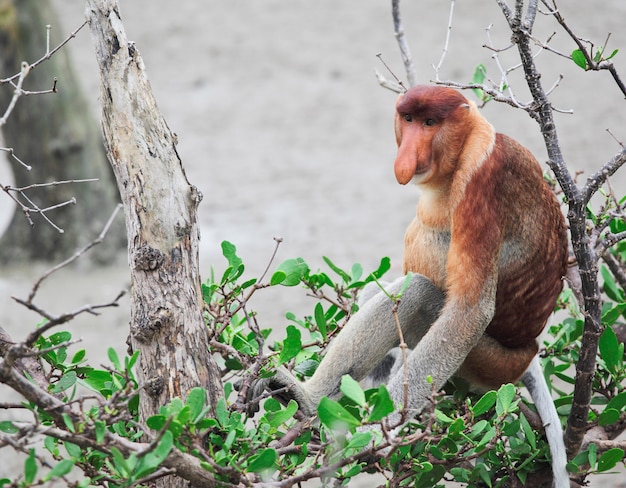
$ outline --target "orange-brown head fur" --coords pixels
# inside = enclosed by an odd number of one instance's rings
[[[427,86],[415,86],[399,98],[396,107],[395,122],[396,140],[398,144],[398,155],[394,166],[396,177],[399,183],[406,184],[415,177],[417,183],[434,187],[446,182],[454,170],[463,145],[466,132],[463,122],[469,122],[468,114],[470,106],[466,98],[453,89]]]

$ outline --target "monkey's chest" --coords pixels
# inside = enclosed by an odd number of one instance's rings
[[[421,274],[427,277],[441,290],[445,290],[446,286],[446,273],[447,259],[450,243],[450,232],[447,230],[440,230],[430,227],[424,226],[417,217],[408,228],[405,235],[403,265],[404,273],[412,272]]]

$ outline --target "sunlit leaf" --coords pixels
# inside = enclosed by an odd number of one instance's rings
[[[277,267],[272,277],[271,282],[276,280],[276,284],[280,284],[284,286],[296,286],[300,284],[302,278],[308,273],[309,269],[305,261],[301,257],[284,261]],[[275,277],[278,272],[279,274]]]
[[[301,337],[301,333],[299,329],[292,325],[286,327],[287,336],[283,342],[283,347],[280,354],[279,359],[279,363],[283,364],[288,361],[295,357],[302,349]]]
[[[195,422],[203,411],[206,403],[206,391],[204,388],[196,387],[189,392],[186,401],[186,406],[188,406],[190,410],[190,416],[191,420]]]
[[[497,395],[496,391],[489,391],[482,396],[475,405],[472,406],[471,409],[475,416],[479,416],[485,413],[494,406],[496,401]]]
[[[74,466],[74,461],[68,459],[64,459],[54,466],[52,470],[48,472],[44,478],[44,481],[47,481],[64,476],[71,472]]]
[[[506,384],[501,386],[497,393],[496,412],[500,415],[510,412],[513,402],[515,395],[515,386],[511,384]]]
[[[620,345],[615,333],[611,327],[606,327],[599,340],[599,348],[600,354],[607,367],[610,371],[615,371],[620,363]]]
[[[357,381],[348,375],[344,375],[341,380],[340,391],[347,397],[354,401],[357,405],[362,406],[366,405],[365,395],[363,390]]]
[[[357,426],[361,424],[354,416],[338,403],[326,397],[323,397],[318,406],[318,415],[322,424],[331,429],[340,427],[341,426]]]
[[[339,275],[346,284],[350,284],[350,278],[349,274],[342,269],[340,268],[331,261],[328,257],[324,256],[323,259],[326,263],[333,271]]]
[[[256,455],[252,457],[247,469],[248,472],[260,472],[272,468],[275,462],[277,457],[277,453],[275,449],[270,448],[266,448]]]
[[[37,474],[38,469],[37,462],[35,456],[35,450],[30,448],[29,455],[25,460],[24,467],[24,481],[28,484],[32,484]]]
[[[583,69],[587,69],[587,62],[585,56],[581,50],[577,49],[572,52],[572,59],[575,63],[577,65]]]
[[[374,405],[371,413],[368,419],[371,422],[378,422],[394,411],[394,404],[385,385],[380,385],[373,399]]]
[[[617,448],[612,448],[603,453],[598,460],[598,464],[597,468],[599,472],[603,472],[612,469],[624,458],[625,454],[624,450]]]

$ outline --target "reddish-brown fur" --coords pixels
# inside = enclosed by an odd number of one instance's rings
[[[481,386],[492,387],[519,379],[537,351],[536,338],[543,329],[561,290],[567,255],[567,236],[564,220],[557,201],[545,182],[539,164],[529,151],[507,136],[496,133],[476,108],[455,90],[440,87],[421,86],[412,88],[397,101],[395,129],[399,150],[395,165],[396,177],[404,185],[413,178],[423,191],[415,219],[405,235],[404,271],[424,274],[446,293],[447,304],[461,317],[472,308],[480,307],[493,314],[488,324],[476,323],[457,333],[470,337],[484,336],[466,358],[458,374]]]

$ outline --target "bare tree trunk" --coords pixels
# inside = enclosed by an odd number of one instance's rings
[[[158,109],[145,72],[143,62],[135,46],[127,41],[116,0],[87,0],[87,13],[101,75],[102,122],[107,153],[117,179],[125,209],[131,272],[131,338],[133,348],[141,350],[138,379],[145,387],[140,400],[140,414],[143,419],[158,412],[159,407],[175,397],[184,397],[192,387],[201,386],[207,389],[210,403],[214,405],[223,392],[219,371],[212,359],[202,312],[200,281],[198,271],[198,232],[196,210],[201,197],[196,188],[188,182],[175,147],[174,137]],[[183,486],[182,480],[170,480],[163,481],[161,486]]]
[[[29,172],[11,160],[17,188],[37,183],[78,179],[99,178],[97,182],[51,186],[29,190],[28,195],[41,209],[75,198],[78,203],[50,211],[47,215],[65,233],[61,233],[36,214],[31,215],[35,226],[31,227],[21,210],[16,213],[0,244],[0,261],[7,262],[36,259],[55,260],[66,258],[78,247],[87,243],[96,236],[119,201],[119,197],[112,173],[107,163],[97,122],[90,112],[73,70],[66,50],[61,50],[29,73],[22,88],[34,91],[49,90],[53,85],[54,78],[58,78],[58,93],[21,97],[3,129],[5,145],[13,148],[18,157],[34,168]],[[0,0],[0,78],[5,78],[19,72],[22,60],[31,63],[46,55],[46,24],[52,26],[50,48],[54,48],[62,39],[58,20],[48,0]],[[123,227],[120,221],[115,226],[105,242],[95,250],[92,257],[100,261],[109,261],[124,245]],[[8,83],[0,86],[0,113],[4,112],[13,94],[14,88]]]

